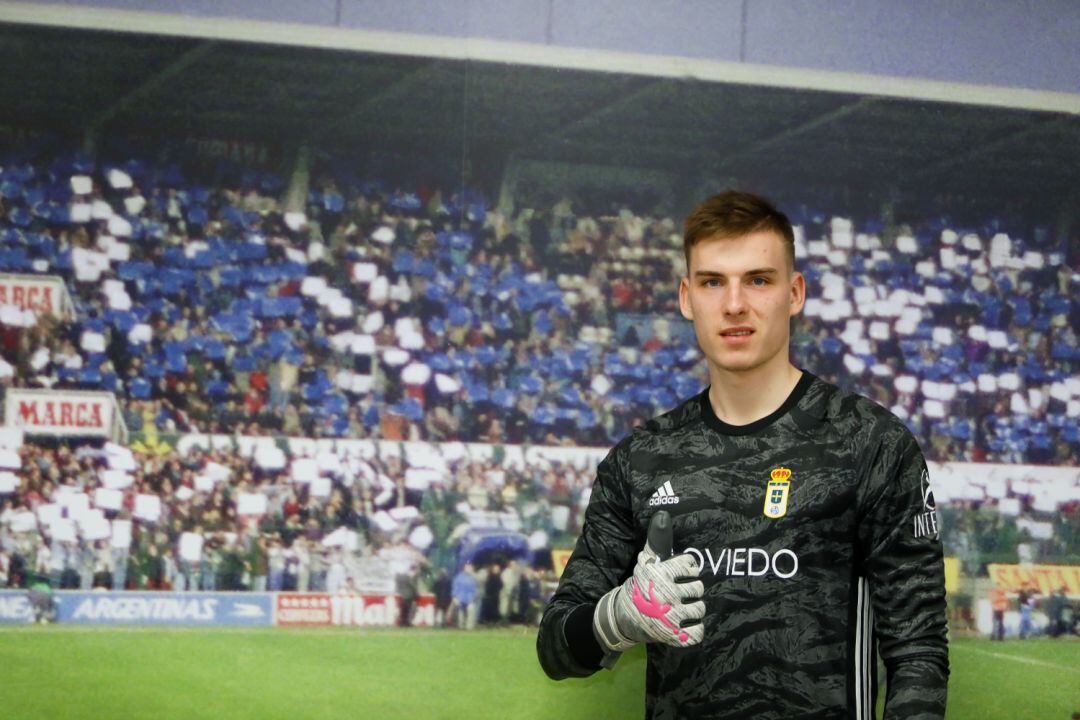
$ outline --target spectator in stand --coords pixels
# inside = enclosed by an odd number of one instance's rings
[[[534,626],[538,624],[542,607],[539,576],[535,569],[525,564],[522,571],[519,586],[519,616],[516,621],[527,625]]]
[[[343,557],[342,552],[338,551],[333,551],[329,557],[329,564],[327,573],[326,588],[326,592],[333,594],[337,594],[342,592],[347,588],[349,580]]]
[[[255,541],[247,561],[252,578],[252,584],[251,589],[257,592],[265,592],[267,588],[267,583],[269,572],[269,542],[265,534],[260,534]]]
[[[412,570],[404,569],[395,577],[395,589],[400,602],[398,621],[399,627],[410,627],[412,623],[414,606],[417,594],[417,578]]]
[[[499,592],[498,609],[499,621],[504,624],[518,615],[520,607],[519,586],[521,579],[521,569],[517,560],[510,558],[500,575],[501,586]]]
[[[202,558],[199,565],[199,572],[198,589],[204,591],[217,591],[217,578],[222,559],[222,554],[220,542],[216,537],[212,537],[208,542],[204,544]]]
[[[452,599],[451,590],[451,581],[445,568],[440,568],[438,572],[432,588],[434,594],[435,604],[435,616],[434,623],[435,627],[446,627],[449,623],[449,612]]]
[[[1048,631],[1051,637],[1057,638],[1067,632],[1065,620],[1065,615],[1069,602],[1066,593],[1066,588],[1062,586],[1052,593],[1048,599],[1046,605],[1046,609],[1049,621]]]
[[[268,590],[272,592],[281,591],[285,589],[286,559],[284,549],[279,538],[275,536],[270,540],[267,553],[268,559]]]
[[[476,627],[477,621],[479,600],[478,595],[478,582],[472,563],[466,563],[453,579],[451,591],[452,597],[452,611],[458,628],[471,630]]]
[[[94,561],[94,570],[91,582],[91,588],[109,590],[113,589],[113,573],[111,565],[111,559],[106,552],[99,552]]]
[[[218,571],[218,581],[215,586],[222,591],[242,591],[248,589],[248,582],[244,581],[246,561],[236,539],[232,538],[226,540],[220,556],[220,565]]]
[[[1020,614],[1020,622],[1019,635],[1021,640],[1025,639],[1032,633],[1033,629],[1032,615],[1035,605],[1036,589],[1026,583],[1020,590],[1018,596],[1018,603]]]
[[[157,544],[152,543],[147,545],[142,568],[142,576],[144,584],[140,585],[140,589],[155,590],[161,590],[168,589],[165,579],[165,565]]]
[[[1005,591],[999,587],[992,587],[989,593],[993,620],[993,627],[991,635],[991,640],[1003,641],[1005,635],[1004,620],[1004,616],[1008,606],[1008,600]]]
[[[487,568],[483,580],[483,592],[480,609],[480,624],[499,624],[503,621],[499,611],[499,603],[502,586],[501,572],[503,567],[498,563],[492,563]]]

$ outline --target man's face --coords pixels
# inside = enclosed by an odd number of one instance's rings
[[[787,362],[791,317],[801,311],[805,297],[805,282],[801,273],[790,271],[782,238],[773,231],[763,231],[736,238],[708,238],[700,241],[691,249],[689,275],[681,280],[679,291],[681,314],[693,322],[699,344],[711,364],[721,370],[744,372],[763,366],[780,355]]]

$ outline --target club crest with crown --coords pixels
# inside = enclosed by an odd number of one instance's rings
[[[791,481],[792,472],[789,468],[779,467],[772,470],[766,490],[764,508],[764,516],[775,519],[786,515]]]

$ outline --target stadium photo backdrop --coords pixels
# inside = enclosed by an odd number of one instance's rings
[[[7,717],[317,717],[361,711],[388,717],[630,717],[643,714],[644,653],[581,683],[547,681],[535,658],[536,624],[578,534],[598,463],[629,430],[702,390],[709,379],[690,324],[678,314],[682,217],[703,196],[733,186],[765,194],[792,218],[809,300],[792,325],[793,363],[893,410],[915,434],[931,470],[925,532],[940,532],[946,549],[951,639],[950,717],[1058,718],[1080,709],[1074,617],[1080,593],[1080,396],[1078,199],[1072,174],[1080,161],[1080,123],[1075,115],[697,79],[137,34],[0,25],[0,56],[12,71],[0,91],[0,377],[5,407],[0,442],[0,696]]]

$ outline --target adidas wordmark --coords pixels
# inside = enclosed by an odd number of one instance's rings
[[[678,504],[680,500],[673,490],[670,481],[665,481],[651,496],[648,503],[650,506],[669,505]]]

